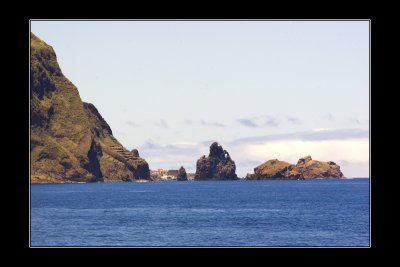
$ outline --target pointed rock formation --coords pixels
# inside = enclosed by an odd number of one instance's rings
[[[177,177],[177,181],[186,181],[188,180],[187,175],[185,168],[184,169],[182,165],[178,171]]]
[[[291,180],[321,178],[345,178],[340,170],[340,166],[331,161],[327,162],[324,162],[312,160],[311,156],[307,156],[299,159],[297,164],[295,165],[289,163],[284,161],[274,160],[270,160],[260,165],[254,169],[254,174],[247,174],[246,179],[249,180]]]
[[[207,158],[204,154],[197,162],[196,167],[195,180],[234,180],[238,179],[238,178],[235,172],[236,170],[235,162],[231,158],[228,152],[221,147],[216,141],[210,147],[210,152]]]
[[[148,164],[143,158],[137,157],[127,150],[114,138],[110,127],[93,104],[82,102],[77,89],[63,74],[57,62],[56,55],[52,47],[48,45],[31,33],[31,65],[30,74],[31,82],[31,129],[31,182],[68,182],[79,181],[83,182],[98,181],[131,181],[137,179],[149,179],[150,175]]]

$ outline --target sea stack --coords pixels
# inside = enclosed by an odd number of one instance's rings
[[[270,160],[254,168],[254,174],[247,174],[246,179],[249,180],[301,180],[305,179],[328,178],[345,178],[340,170],[340,166],[333,162],[332,161],[324,162],[312,160],[311,156],[307,156],[299,159],[296,165],[284,161],[280,161],[277,159]]]
[[[133,181],[139,179],[150,179],[149,166],[145,160],[135,155],[123,147],[114,136],[110,127],[93,104],[82,102],[77,88],[63,74],[60,68],[53,48],[31,33],[31,61],[30,76],[31,88],[30,109],[31,119],[30,123],[31,139],[31,182],[35,183],[50,182],[86,182],[109,181]]]
[[[235,172],[236,170],[235,162],[231,158],[228,152],[221,147],[216,141],[210,147],[210,152],[207,158],[204,154],[197,162],[196,167],[195,180],[234,180],[238,179],[238,178]]]
[[[186,171],[184,167],[182,165],[178,171],[177,177],[177,181],[186,181],[188,180]]]

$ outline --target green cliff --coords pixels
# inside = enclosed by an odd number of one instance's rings
[[[82,182],[105,181],[132,181],[138,179],[150,179],[149,167],[146,161],[124,148],[113,136],[110,128],[93,104],[82,102],[77,89],[63,74],[57,62],[56,55],[52,47],[48,45],[31,33],[31,64],[30,75],[31,89],[30,100],[31,104],[30,111],[31,124],[30,128],[31,142],[31,182]]]

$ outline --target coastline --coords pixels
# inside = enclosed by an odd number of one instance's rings
[[[33,184],[79,184],[102,183],[145,183],[150,182],[148,183],[167,182],[176,182],[177,180],[176,179],[166,180],[150,180],[140,179],[132,181],[120,181],[116,180],[104,181],[86,182],[76,181],[60,181],[60,179],[54,179],[50,180],[48,179],[44,179],[40,181],[36,180],[31,180],[30,182],[31,186]],[[256,181],[297,181],[320,180],[341,180],[364,179],[370,179],[370,177],[354,177],[346,178],[348,177],[344,178],[315,178],[302,180],[286,179],[273,179],[253,180],[245,179],[245,178],[233,180],[212,180],[214,179],[206,180],[189,180],[185,182],[211,181],[215,182],[226,181],[247,181],[251,182]]]

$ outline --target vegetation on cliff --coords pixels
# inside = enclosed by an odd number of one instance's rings
[[[31,119],[31,182],[63,182],[80,181],[84,182],[99,181],[131,181],[137,179],[150,179],[149,167],[146,161],[140,157],[136,157],[126,149],[113,137],[111,129],[93,104],[82,102],[77,89],[63,74],[58,64],[54,49],[31,33],[31,90],[30,99],[31,105],[30,109]]]

